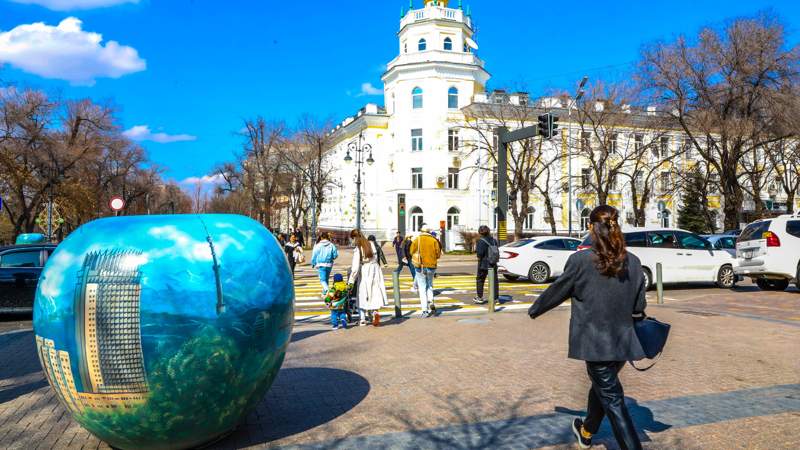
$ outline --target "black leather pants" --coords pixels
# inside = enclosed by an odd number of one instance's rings
[[[587,371],[592,383],[588,398],[588,408],[587,416],[584,422],[584,428],[592,434],[597,433],[604,416],[608,417],[615,437],[621,449],[626,450],[640,450],[642,447],[633,422],[625,405],[623,388],[618,377],[618,373],[624,366],[626,362],[592,362],[586,361]]]

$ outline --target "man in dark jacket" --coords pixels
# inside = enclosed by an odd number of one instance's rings
[[[499,303],[499,286],[497,274],[497,265],[490,263],[488,256],[489,246],[498,246],[497,242],[492,236],[488,226],[483,225],[479,227],[479,238],[476,245],[476,251],[478,262],[476,281],[476,290],[477,296],[472,300],[476,304],[484,304],[488,301],[483,298],[484,286],[490,268],[494,268],[494,292],[495,300]]]

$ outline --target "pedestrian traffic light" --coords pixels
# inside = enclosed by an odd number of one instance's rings
[[[550,136],[549,133],[549,114],[538,115],[538,134],[547,140]]]

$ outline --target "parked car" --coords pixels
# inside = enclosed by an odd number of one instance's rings
[[[0,247],[0,313],[23,313],[32,312],[33,304],[38,280],[45,262],[56,246],[52,244],[40,244],[36,245],[16,245],[4,247]]]
[[[710,242],[715,250],[724,250],[728,252],[731,256],[736,257],[736,236],[732,235],[724,234],[716,234],[712,235],[702,235],[702,237]]]
[[[498,273],[502,274],[507,280],[516,280],[522,277],[527,277],[532,283],[543,283],[552,278],[562,274],[568,257],[577,250],[581,240],[573,238],[554,236],[544,236],[519,240],[499,248],[500,254],[500,260],[498,264]]]
[[[732,268],[736,259],[725,250],[718,250],[707,240],[696,234],[681,229],[651,229],[653,230],[629,231],[623,233],[627,249],[641,260],[646,284],[649,288],[653,286],[658,262],[662,267],[662,282],[666,284],[688,282],[714,282],[721,288],[732,288],[737,280]],[[580,248],[591,248],[591,242],[587,235]]]
[[[748,225],[737,240],[737,263],[734,269],[737,274],[749,277],[763,290],[785,290],[791,281],[800,289],[800,212],[792,215],[784,215],[774,218],[758,220]]]
[[[739,236],[742,232],[743,231],[738,229],[736,230],[728,230],[723,232],[722,234],[724,235],[735,236]]]

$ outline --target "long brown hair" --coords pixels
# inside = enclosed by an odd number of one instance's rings
[[[371,259],[374,255],[372,247],[369,242],[358,229],[353,229],[350,234],[351,238],[360,250],[362,260],[367,260]]]
[[[601,274],[611,277],[617,277],[623,271],[627,252],[625,246],[625,241],[618,222],[619,214],[615,208],[607,205],[602,205],[595,208],[590,214],[592,247],[595,254],[596,267]]]

